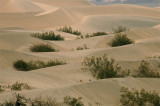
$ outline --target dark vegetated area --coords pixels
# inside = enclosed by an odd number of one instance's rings
[[[40,43],[36,43],[38,44],[34,44],[30,47],[30,51],[35,52],[56,52],[58,50],[55,50],[50,44]]]
[[[56,34],[52,31],[48,32],[36,33],[31,34],[32,37],[34,37],[45,40],[58,40],[56,41],[60,40],[64,40],[64,36],[63,38],[60,34]]]
[[[124,35],[120,34],[116,34],[116,35],[108,44],[112,46],[113,47],[121,46],[131,44],[135,43],[134,42],[133,40],[128,38],[127,35],[123,34]]]
[[[39,61],[31,61],[27,62],[23,60],[18,60],[13,63],[14,68],[20,71],[26,71],[38,69],[42,68],[49,67],[53,66],[66,64],[66,62],[60,61],[57,60],[53,61],[52,60],[47,62]]]
[[[72,34],[79,36],[81,35],[81,32],[77,30],[73,30],[72,27],[68,26],[64,26],[64,27],[61,28],[61,27],[58,29],[56,30],[59,31],[64,32]]]
[[[131,91],[127,88],[123,87],[121,89],[121,97],[120,101],[123,106],[160,106],[160,97],[156,91],[147,91],[144,89],[139,90],[133,89]]]

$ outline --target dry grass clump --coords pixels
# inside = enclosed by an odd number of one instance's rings
[[[77,50],[82,50],[89,49],[85,43],[82,47],[77,47]]]
[[[116,36],[109,42],[109,46],[110,44],[113,48],[114,47],[125,45],[132,44],[135,42],[133,40],[128,38],[127,35],[123,34],[124,35],[120,34],[116,34]]]
[[[59,31],[64,32],[76,35],[79,35],[77,36],[81,35],[81,32],[77,30],[73,30],[72,27],[68,26],[65,25],[65,26],[61,28],[61,27],[58,29],[56,30]]]
[[[6,101],[3,103],[1,104],[0,102],[0,106],[63,106],[63,103],[57,102],[55,99],[49,98],[44,99],[40,97],[33,99],[27,98],[24,96],[19,94],[15,94],[14,98],[8,101]]]
[[[120,32],[130,31],[128,30],[130,29],[125,26],[116,26],[118,27],[113,27],[112,29],[114,33],[122,33]]]
[[[56,99],[51,98],[53,97],[47,98],[45,98],[45,99],[41,97],[38,97],[34,99],[27,98],[24,96],[19,94],[15,94],[14,98],[8,101],[6,101],[3,103],[1,104],[0,102],[0,106],[84,106],[84,104],[81,100],[83,99],[81,97],[77,98],[74,98],[73,96],[73,98],[69,96],[64,97],[64,101],[62,102],[57,102]]]
[[[123,106],[160,106],[160,97],[156,91],[147,91],[144,89],[139,90],[133,89],[131,90],[133,91],[129,91],[129,89],[124,87],[122,87],[121,90],[121,97],[120,101],[122,105]],[[148,104],[150,105],[147,105]]]
[[[70,106],[84,106],[84,104],[81,100],[83,99],[80,97],[78,99],[74,97],[73,98],[69,96],[65,96],[67,97],[64,97],[64,103],[68,104]]]
[[[143,60],[142,61],[139,67],[138,66],[138,70],[136,70],[136,75],[132,75],[135,77],[139,77],[152,78],[160,78],[160,74],[158,72],[154,72],[151,68],[149,63]]]
[[[30,47],[30,51],[35,52],[53,52],[58,51],[54,49],[51,45],[42,43],[38,43],[36,44],[35,44]]]
[[[46,40],[64,40],[64,37],[60,37],[62,36],[60,34],[56,34],[52,31],[48,32],[46,32],[38,33],[40,32],[36,33],[32,33],[31,36],[41,39]]]
[[[23,60],[18,60],[13,63],[14,68],[20,71],[26,71],[38,69],[42,68],[49,67],[53,66],[66,64],[66,62],[56,60],[52,61],[52,60],[47,62],[39,61],[31,61],[27,62]]]
[[[0,93],[4,91],[6,90],[4,89],[3,86],[0,85]]]
[[[26,83],[15,82],[12,86],[11,84],[11,90],[20,90],[24,89],[29,90],[32,88]]]

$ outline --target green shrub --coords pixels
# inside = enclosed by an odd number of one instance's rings
[[[26,62],[22,60],[18,60],[14,62],[13,65],[15,69],[22,71],[26,71],[38,69],[42,68],[49,67],[53,66],[66,64],[66,62],[56,60],[54,61],[42,62],[44,61],[34,61]]]
[[[129,73],[130,75],[129,70],[127,72],[123,71],[122,70],[120,66],[118,65],[120,64],[115,64],[115,60],[114,59],[110,59],[110,61],[107,56],[108,55],[105,55],[101,57],[95,57],[93,56],[89,58],[86,57],[82,63],[83,66],[87,66],[92,73],[93,75],[94,76],[99,79],[109,78],[124,77],[129,75]]]
[[[68,104],[70,106],[84,106],[83,102],[81,101],[82,99],[80,96],[78,99],[73,97],[72,99],[70,96],[66,96],[65,98],[64,96],[64,103]]]
[[[61,27],[58,29],[57,30],[62,32],[71,33],[69,34],[79,35],[77,36],[81,35],[81,32],[77,30],[73,30],[72,27],[68,26],[70,27],[65,26],[63,27],[61,29]]]
[[[121,90],[121,97],[120,101],[123,106],[146,106],[147,103],[149,103],[153,105],[154,106],[160,106],[160,96],[154,91],[151,92],[150,90],[150,92],[146,91],[143,89],[139,90],[141,91],[134,89],[131,91],[128,90],[128,88],[122,87]]]
[[[52,46],[48,44],[42,44],[44,43],[40,44],[34,44],[34,45],[30,47],[30,50],[33,52],[55,52],[56,51]]]
[[[64,40],[64,37],[60,37],[62,36],[60,34],[56,34],[52,31],[48,32],[38,33],[36,33],[31,34],[31,36],[36,37],[40,39],[47,40]]]
[[[142,77],[155,78],[160,78],[160,75],[157,71],[157,73],[153,71],[150,67],[150,64],[143,60],[142,61],[137,71],[137,75],[134,76],[138,77]]]
[[[119,26],[117,27],[113,27],[112,29],[114,33],[121,33],[122,32],[129,31],[129,29],[127,27],[123,26]]]
[[[15,82],[12,86],[11,84],[11,90],[20,90],[25,89],[30,90],[32,88],[26,83]]]
[[[110,46],[115,47],[125,45],[134,43],[134,41],[128,38],[127,35],[116,34],[115,38],[112,39],[110,43],[109,41],[109,45],[112,45]]]

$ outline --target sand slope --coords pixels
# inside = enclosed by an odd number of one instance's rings
[[[135,73],[142,60],[149,62],[151,69],[155,72],[160,72],[159,66],[160,62],[159,55],[160,57],[160,10],[157,8],[146,7],[133,5],[118,5],[96,6],[84,0],[0,0],[0,85],[7,84],[12,84],[17,81],[27,83],[33,88],[31,90],[13,91],[6,91],[0,94],[0,102],[11,98],[15,92],[23,94],[29,98],[33,98],[38,96],[47,97],[51,96],[57,98],[58,101],[62,101],[64,96],[83,97],[82,101],[88,106],[88,103],[92,103],[94,106],[95,102],[99,102],[104,106],[115,106],[120,104],[120,88],[124,86],[126,87],[139,89],[144,88],[147,90],[153,90],[160,91],[160,79],[152,78],[134,78],[130,77],[124,78],[115,78],[100,80],[95,79],[89,70],[82,70],[82,63],[85,57],[100,56],[107,54],[109,58],[114,58],[120,65],[124,69],[130,69],[131,73]],[[19,59],[22,59],[26,61],[37,60],[41,60],[45,61],[59,59],[57,60],[67,61],[67,64],[34,70],[27,72],[16,71],[13,67],[13,62]],[[136,42],[133,44],[117,47],[110,47],[109,43],[115,36],[111,28],[120,25],[126,26],[131,29],[121,34],[125,34]],[[99,31],[104,31],[108,33],[108,35],[93,37],[78,40],[76,35],[70,34],[63,32],[56,31],[57,28],[64,26],[65,25],[69,25],[73,27],[73,29],[80,30],[83,35]],[[41,40],[37,38],[31,37],[31,33],[38,32],[43,32],[46,31],[53,31],[57,34],[61,34],[65,39],[65,41],[55,41]],[[29,49],[34,43],[48,43],[55,48],[59,50],[58,52],[54,52],[32,53]],[[89,49],[81,50],[77,50],[78,47],[83,47],[85,44]],[[151,57],[158,56],[155,58]]]

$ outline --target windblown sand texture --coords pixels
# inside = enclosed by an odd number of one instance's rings
[[[114,58],[123,68],[128,68],[133,71],[138,68],[138,66],[142,60],[146,60],[156,72],[160,72],[160,58],[152,58],[148,59],[145,57],[150,57],[156,55],[160,55],[160,8],[155,8],[132,5],[122,4],[96,6],[84,0],[0,0],[0,84],[11,84],[17,81],[28,83],[35,89],[29,90],[23,90],[18,92],[32,98],[39,96],[45,97],[46,96],[53,96],[59,100],[63,100],[63,97],[67,96],[82,97],[82,100],[85,104],[99,102],[104,106],[115,106],[120,104],[120,89],[122,86],[139,89],[144,88],[147,90],[153,90],[160,91],[160,79],[156,78],[134,78],[130,77],[124,78],[118,78],[99,80],[95,79],[89,70],[85,71],[81,69],[82,67],[81,63],[85,57],[96,56],[102,56],[106,54],[110,57]],[[13,68],[13,62],[19,59],[22,59],[27,61],[36,60],[45,60],[43,61],[58,59],[69,62],[67,63],[69,64],[39,69],[27,72],[18,71]],[[116,35],[112,34],[112,28],[119,25],[127,26],[131,31],[124,32],[131,39],[135,40],[135,44],[117,47],[109,47],[108,42]],[[56,31],[57,28],[65,26],[63,25],[71,26],[75,29],[80,30],[83,34],[101,31],[107,32],[109,35],[94,37],[83,39],[76,39],[78,36],[62,32]],[[65,41],[46,41],[31,37],[31,33],[37,32],[48,31],[48,30],[52,31],[65,37]],[[29,48],[33,43],[44,42],[50,43],[54,47],[60,51],[58,52],[54,52],[34,53],[29,50]],[[6,91],[0,94],[0,102],[10,98],[14,91]],[[85,43],[89,49],[83,50],[75,50],[79,47],[84,45]]]

